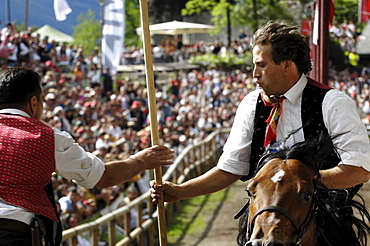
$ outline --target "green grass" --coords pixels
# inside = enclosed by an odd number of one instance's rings
[[[210,216],[212,217],[217,208],[226,198],[229,194],[229,189],[225,189],[215,193],[210,194],[181,201],[180,206],[180,210],[175,212],[170,223],[167,228],[167,236],[169,245],[180,245],[179,242],[187,235],[196,233],[200,233],[206,229],[209,225]]]

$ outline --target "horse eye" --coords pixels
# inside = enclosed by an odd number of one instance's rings
[[[309,202],[312,197],[312,193],[311,192],[307,192],[303,195],[303,199],[305,202]]]
[[[250,190],[247,189],[246,191],[249,197],[252,197],[252,195],[250,191]]]

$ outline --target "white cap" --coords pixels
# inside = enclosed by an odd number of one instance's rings
[[[52,99],[50,100],[56,99],[56,95],[53,93],[49,93],[45,96],[45,100],[49,100]]]
[[[54,108],[53,112],[54,114],[58,114],[60,111],[64,112],[64,111],[63,107],[59,106],[58,106]]]

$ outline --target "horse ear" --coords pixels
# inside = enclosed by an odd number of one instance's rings
[[[250,197],[252,197],[252,195],[250,191],[251,190],[246,189],[247,195]]]
[[[250,203],[250,200],[248,200],[246,204],[234,215],[234,219],[238,219],[246,212],[249,207]]]

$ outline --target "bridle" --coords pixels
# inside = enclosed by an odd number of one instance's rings
[[[250,223],[248,223],[247,232],[248,239],[250,239],[251,238],[254,225],[254,223],[257,217],[264,212],[268,211],[271,212],[278,212],[288,218],[292,224],[296,231],[297,235],[295,245],[298,246],[301,244],[301,240],[303,236],[307,231],[313,220],[317,211],[317,206],[313,206],[316,204],[316,190],[315,190],[312,197],[310,207],[310,209],[305,219],[301,225],[300,226],[298,222],[297,221],[289,212],[282,208],[278,206],[273,206],[271,205],[265,206],[256,211],[256,213],[254,214]]]

